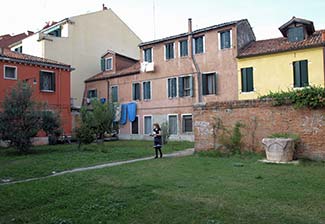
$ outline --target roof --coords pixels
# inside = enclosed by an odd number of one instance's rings
[[[133,65],[129,67],[116,72],[117,73],[111,74],[107,74],[107,72],[102,72],[95,75],[86,80],[85,79],[85,83],[92,82],[96,81],[105,80],[118,77],[131,75],[140,73],[140,63],[139,61]]]
[[[115,55],[131,60],[135,62],[138,62],[138,60],[134,58],[124,55],[120,53],[118,53],[112,50],[107,50],[106,53],[101,56],[101,58],[103,58],[109,54]]]
[[[32,31],[27,31],[27,33],[23,33],[12,36],[8,34],[0,36],[0,47],[3,48],[8,48],[13,44],[21,41],[27,37],[35,33],[31,32]]]
[[[288,41],[288,39],[284,37],[280,38],[270,39],[258,41],[255,41],[243,48],[239,51],[238,58],[250,57],[255,56],[285,52],[295,50],[325,46],[325,42],[322,38],[322,34],[325,30],[319,30],[314,33],[306,39],[302,41],[296,42],[292,42]]]
[[[315,30],[313,22],[308,20],[294,17],[292,19],[280,27],[279,29],[285,38],[286,36],[287,38],[287,32],[291,25],[301,24],[305,26],[307,31],[308,35],[312,35],[315,31]]]
[[[248,22],[248,20],[247,19],[243,19],[241,20],[233,21],[220,24],[211,26],[193,31],[191,34],[192,35],[198,34],[204,32],[212,30],[219,29],[230,26],[236,25],[239,23],[244,22]],[[139,47],[143,47],[144,46],[168,41],[180,38],[186,37],[190,34],[188,33],[184,33],[180,34],[164,38],[151,41],[145,42],[139,44]]]
[[[11,61],[27,63],[35,65],[51,66],[53,67],[65,69],[70,70],[72,70],[71,66],[66,64],[62,63],[52,60],[34,56],[20,53],[12,51],[8,49],[3,49],[2,52],[0,50],[0,60],[4,60]]]

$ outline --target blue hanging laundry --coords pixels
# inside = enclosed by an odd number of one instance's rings
[[[134,122],[136,118],[137,106],[137,104],[133,102],[131,104],[130,102],[127,106],[128,110],[128,117],[130,121],[130,122]]]
[[[121,107],[121,113],[120,117],[121,115],[120,123],[121,125],[125,125],[127,122],[127,115],[128,105],[126,104],[122,104]]]
[[[104,104],[106,103],[106,98],[101,98],[100,101],[103,105]]]

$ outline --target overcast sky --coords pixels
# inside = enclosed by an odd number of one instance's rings
[[[24,1],[18,0],[2,1],[0,16],[0,34],[15,34],[23,32],[27,30],[36,31],[40,29],[44,26],[46,21],[57,21],[69,17],[90,12],[101,10],[103,2],[110,8],[144,41],[155,39],[185,32],[187,31],[187,19],[192,17],[194,29],[208,26],[230,21],[247,18],[251,24],[258,39],[263,39],[281,36],[278,28],[294,16],[308,19],[314,21],[316,29],[325,29],[325,0],[311,0],[310,2],[305,0],[193,0],[96,0],[28,0]],[[154,10],[153,10],[155,4],[155,20],[156,34],[154,37]]]

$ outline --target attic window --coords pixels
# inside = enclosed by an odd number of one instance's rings
[[[304,39],[304,28],[302,27],[293,27],[288,30],[288,39],[290,42],[294,42],[303,41]]]

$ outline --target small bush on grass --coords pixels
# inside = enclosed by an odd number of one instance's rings
[[[170,136],[169,129],[169,124],[166,122],[165,122],[161,124],[162,138],[162,142],[163,144],[167,144]]]

